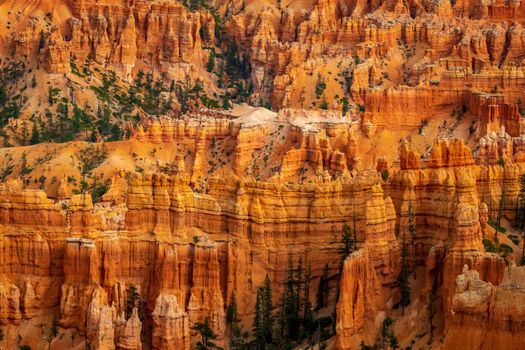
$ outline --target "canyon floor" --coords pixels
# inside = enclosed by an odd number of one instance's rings
[[[224,349],[228,350],[523,349],[525,318],[525,2],[519,0],[169,0],[0,0],[0,349],[151,350]]]

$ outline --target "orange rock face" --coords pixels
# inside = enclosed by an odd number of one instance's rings
[[[481,279],[477,270],[470,270],[465,266],[463,273],[456,278],[456,287],[452,305],[453,316],[447,319],[447,333],[444,346],[448,346],[462,342],[466,348],[479,348],[483,349],[500,348],[519,348],[521,341],[519,335],[523,329],[524,298],[523,287],[523,267],[508,266],[505,270],[503,280],[496,286]]]
[[[227,322],[227,305],[235,293],[238,320],[243,331],[252,331],[257,291],[267,275],[272,284],[273,316],[278,316],[290,266],[308,266],[310,279],[302,291],[317,318],[331,319],[329,347],[342,350],[359,349],[361,343],[384,345],[382,322],[388,316],[397,321],[393,329],[401,348],[440,347],[447,349],[519,349],[525,321],[524,269],[513,266],[522,258],[523,238],[518,224],[524,193],[522,176],[525,172],[525,69],[525,1],[340,0],[265,1],[67,0],[51,1],[5,0],[0,7],[0,138],[4,147],[0,148],[0,324],[5,335],[1,349],[20,346],[19,335],[34,349],[47,346],[41,333],[27,330],[51,322],[50,316],[56,315],[61,337],[51,340],[53,348],[66,348],[63,338],[72,339],[71,347],[115,350],[168,349],[192,350],[201,336],[191,326],[207,320],[220,345],[229,350],[232,331]],[[410,277],[411,304],[400,308],[400,277],[403,261]],[[342,234],[350,227],[353,253],[341,262]],[[54,124],[56,134],[71,134],[70,142],[58,143],[48,132]],[[326,306],[315,296],[325,287]],[[92,147],[99,147],[102,153],[88,160]],[[26,65],[20,74],[10,64],[16,62]],[[429,310],[436,314],[429,326]]]

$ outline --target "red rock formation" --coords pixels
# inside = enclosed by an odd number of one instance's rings
[[[115,332],[116,338],[115,344],[117,350],[142,350],[142,339],[141,341],[142,324],[139,318],[138,310],[135,306],[132,311],[131,317],[127,320],[122,316],[116,319],[115,324]]]
[[[336,330],[337,336],[337,345],[338,349],[352,349],[358,346],[360,339],[365,339],[368,341],[375,338],[375,334],[374,319],[378,313],[383,302],[380,287],[380,282],[372,266],[372,263],[367,248],[361,248],[359,251],[355,252],[345,260],[342,273],[340,287],[340,295],[336,310],[337,320]],[[365,325],[369,326],[363,335]]]
[[[449,347],[459,343],[466,349],[490,349],[497,348],[518,349],[521,345],[521,338],[519,334],[523,333],[525,312],[523,308],[525,296],[523,292],[524,272],[523,268],[510,267],[506,268],[502,282],[496,286],[480,278],[479,273],[475,270],[471,270],[465,265],[463,273],[457,276],[455,292],[452,303],[452,315],[445,320],[447,328],[444,346]]]
[[[170,348],[186,350],[190,349],[190,334],[188,315],[182,311],[177,298],[173,295],[169,295],[161,294],[157,299],[152,316],[153,320],[152,345],[152,349],[165,349]]]

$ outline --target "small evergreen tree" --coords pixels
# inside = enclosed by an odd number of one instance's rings
[[[433,326],[434,317],[436,314],[436,309],[434,303],[435,296],[434,293],[434,286],[430,289],[430,293],[428,295],[427,313],[428,317],[428,322],[430,325],[430,334],[429,345],[432,341],[433,336],[434,338],[434,324]],[[434,284],[435,286],[435,282],[434,280]]]
[[[58,336],[58,320],[56,316],[57,315],[53,315],[53,317],[50,329],[51,336],[54,338]]]
[[[271,284],[270,279],[268,274],[266,274],[263,290],[263,322],[265,343],[270,344],[272,341],[272,331],[273,327],[272,310],[272,301]]]
[[[329,271],[328,264],[325,264],[322,275],[321,275],[319,283],[318,298],[318,308],[323,308],[327,306],[328,302],[328,296],[329,284],[328,286],[329,278],[329,274],[328,276]]]
[[[497,220],[496,221],[496,231],[495,235],[497,236],[499,229],[500,231],[501,225],[501,220],[503,216],[504,205],[505,201],[505,189],[502,185],[502,190],[501,192],[498,210]]]
[[[30,138],[27,123],[28,122],[24,120],[21,124],[21,130],[20,134],[21,138],[21,143],[23,146],[27,145],[29,138]]]
[[[402,248],[401,257],[401,269],[399,277],[399,285],[401,297],[400,303],[402,307],[402,315],[404,315],[404,308],[409,305],[411,301],[410,298],[410,291],[409,272],[407,260],[406,258],[407,254],[406,248],[405,237],[403,236]]]
[[[211,73],[212,72],[215,70],[215,56],[216,56],[214,48],[211,48],[209,55],[208,61],[206,67],[207,71]]]
[[[382,348],[386,350],[390,348],[395,349],[399,348],[398,340],[393,332],[392,328],[395,321],[388,315],[383,321],[381,332],[381,336],[380,343]]]
[[[39,37],[39,50],[42,50],[45,46],[45,38],[43,30],[41,30]]]
[[[230,298],[230,301],[227,308],[226,319],[227,322],[230,326],[230,331],[237,320],[237,308],[236,301],[235,292],[233,292]]]
[[[303,315],[303,326],[309,336],[315,327],[310,299],[310,289],[311,271],[311,267],[312,266],[308,265],[305,275],[304,282],[304,292]]]
[[[41,138],[40,131],[36,122],[37,121],[33,122],[33,123],[31,135],[29,142],[32,145],[37,144],[41,142]]]
[[[414,274],[414,278],[416,278],[416,259],[415,246],[416,230],[416,226],[415,224],[412,200],[410,200],[409,205],[408,212],[409,226],[409,230],[411,238],[411,246],[413,262]]]
[[[258,350],[264,349],[265,345],[265,340],[263,314],[263,288],[258,288],[257,292],[257,296],[254,315],[253,328],[253,333],[255,337],[255,348]]]
[[[354,244],[354,240],[352,239],[351,230],[349,226],[345,223],[344,225],[343,223],[343,230],[342,243],[343,245],[339,250],[341,257],[342,261],[344,261],[347,257],[351,255],[354,250],[355,245]]]
[[[200,333],[201,339],[197,344],[196,347],[197,350],[210,350],[214,349],[218,350],[222,350],[222,348],[218,346],[214,343],[212,341],[216,339],[216,337],[211,328],[209,324],[209,320],[207,317],[203,323],[197,322],[190,328],[197,331]]]

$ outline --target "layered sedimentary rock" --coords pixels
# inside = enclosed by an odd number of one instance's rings
[[[307,119],[304,111],[286,110],[278,114],[255,109],[253,114],[212,114],[207,110],[194,117],[177,120],[164,118],[146,123],[128,144],[159,148],[159,157],[144,174],[126,175],[125,171],[114,170],[109,189],[97,205],[89,194],[76,194],[59,201],[48,198],[44,191],[24,188],[18,180],[2,186],[2,271],[1,322],[15,324],[43,313],[47,308],[60,305],[59,326],[77,331],[100,348],[138,349],[145,338],[156,348],[175,347],[187,348],[191,342],[190,326],[207,318],[219,341],[227,340],[225,303],[235,291],[240,319],[250,320],[257,288],[261,285],[267,272],[271,277],[276,295],[282,291],[286,262],[305,258],[312,268],[313,283],[317,283],[327,263],[330,275],[338,279],[340,243],[338,239],[345,223],[354,231],[360,250],[344,263],[336,329],[340,348],[351,348],[357,338],[373,342],[380,319],[369,317],[373,314],[385,315],[399,297],[396,291],[400,267],[401,242],[407,242],[409,268],[426,267],[423,293],[427,293],[436,279],[439,283],[440,313],[452,313],[455,280],[465,263],[494,285],[500,284],[505,266],[501,257],[484,253],[481,239],[488,229],[487,217],[495,214],[503,186],[507,192],[503,214],[512,220],[523,167],[514,148],[505,165],[479,162],[461,140],[437,141],[428,156],[421,158],[408,142],[401,143],[399,169],[390,168],[382,158],[382,170],[391,171],[389,179],[381,179],[377,172],[359,170],[357,138],[362,136],[351,120],[328,113],[313,114]],[[163,165],[161,147],[178,147],[185,157],[172,157],[173,164]],[[235,173],[238,164],[258,165],[259,180]],[[140,317],[152,317],[150,332],[143,326]],[[218,167],[197,159],[220,159],[225,157]],[[273,173],[271,167],[280,161],[282,166]],[[264,164],[266,154],[274,163]],[[378,295],[367,301],[368,294]],[[238,137],[244,132],[251,137]],[[400,233],[396,238],[396,222]]]
[[[177,83],[204,82],[195,86],[218,99],[229,100],[237,62],[247,67],[240,78],[252,105],[270,105],[280,112],[242,106],[227,112],[204,109],[183,116],[150,118],[143,115],[130,140],[107,143],[108,156],[87,178],[110,187],[102,198],[87,193],[74,182],[87,179],[79,160],[87,145],[41,145],[1,150],[0,224],[0,323],[12,328],[56,310],[61,328],[76,332],[95,348],[136,349],[143,347],[189,349],[192,342],[191,326],[207,317],[221,344],[228,342],[225,305],[235,291],[240,321],[250,329],[256,293],[267,273],[273,283],[274,301],[281,295],[287,263],[297,264],[300,258],[312,267],[312,296],[327,264],[330,291],[329,308],[335,307],[336,281],[340,279],[340,296],[337,308],[337,344],[341,349],[358,348],[360,338],[373,343],[381,319],[398,301],[401,244],[406,243],[409,271],[424,278],[417,300],[425,304],[431,291],[436,295],[439,315],[448,320],[445,347],[458,347],[463,332],[472,331],[468,345],[517,348],[516,335],[522,332],[523,313],[501,299],[521,302],[520,285],[511,275],[504,277],[505,261],[496,254],[486,254],[481,240],[494,234],[488,220],[500,212],[510,223],[514,222],[525,158],[525,143],[522,101],[525,97],[523,1],[386,1],[380,2],[316,0],[308,2],[214,1],[209,3],[168,1],[4,1],[6,29],[0,30],[1,52],[22,59],[38,78],[30,105],[21,112],[36,115],[6,118],[7,130],[46,113],[41,101],[52,97],[38,91],[49,79],[48,94],[62,81],[71,105],[85,105],[101,113],[102,102],[86,100],[83,89],[92,91],[102,74],[115,71],[121,89],[142,70],[164,80],[173,98],[184,99]],[[359,250],[346,259],[340,276],[340,237],[345,223],[355,235]],[[482,282],[469,270],[456,280],[465,265],[478,272]],[[15,134],[17,144],[27,145],[27,137]],[[35,177],[27,182],[23,174],[31,167]],[[49,177],[50,185],[39,184],[36,176]],[[29,75],[22,90],[33,84]],[[189,108],[201,105],[197,96]]]
[[[444,345],[445,347],[462,342],[464,349],[486,349],[501,348],[516,349],[521,346],[521,338],[519,334],[523,333],[524,321],[524,272],[523,267],[508,266],[505,270],[503,280],[497,285],[484,281],[476,270],[470,270],[466,265],[462,273],[457,277],[455,292],[452,302],[452,308],[453,314],[446,321],[447,330]]]
[[[30,56],[37,52],[40,62],[52,73],[63,73],[70,72],[74,65],[80,68],[87,60],[91,60],[117,72],[129,80],[137,67],[141,69],[145,66],[155,66],[172,77],[179,77],[183,71],[188,72],[190,63],[194,60],[203,61],[206,56],[202,47],[204,41],[204,45],[213,43],[214,23],[213,15],[206,11],[192,12],[178,2],[154,2],[143,0],[130,3],[126,1],[93,1],[89,0],[71,1],[66,0],[49,9],[42,18],[35,14],[23,33],[18,32],[13,44],[15,51]],[[20,13],[26,10],[24,4],[20,4]],[[41,4],[42,10],[46,10],[46,4]],[[187,66],[178,69],[180,64]],[[25,22],[19,24],[21,28]],[[51,27],[45,23],[52,23]]]
[[[185,349],[190,349],[190,333],[188,315],[181,310],[179,303],[174,295],[160,295],[156,301],[155,308],[152,315],[153,319],[152,346],[153,349],[166,349],[170,348]]]
[[[376,326],[374,324],[375,319],[384,304],[383,296],[381,292],[381,283],[374,270],[368,249],[365,247],[354,253],[345,260],[342,271],[340,287],[340,297],[336,308],[337,320],[336,332],[337,334],[337,349],[352,349],[358,347],[360,340],[364,338],[368,341],[374,339]]]

